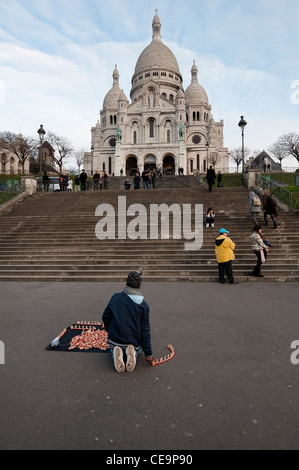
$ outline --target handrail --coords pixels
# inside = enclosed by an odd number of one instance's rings
[[[12,180],[0,184],[0,204],[2,204],[8,201],[17,195],[23,192],[23,190],[21,182],[17,180],[16,181]]]
[[[270,193],[274,195],[276,199],[277,199],[281,202],[286,205],[292,210],[299,209],[299,193],[295,193],[287,190],[277,183],[272,181],[269,176],[264,176],[259,173],[255,173],[255,185],[263,189],[269,189]]]

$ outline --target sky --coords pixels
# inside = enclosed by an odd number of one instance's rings
[[[37,138],[40,124],[47,130],[68,138],[75,150],[89,151],[91,143],[90,129],[97,123],[104,98],[113,83],[112,74],[116,63],[120,75],[119,84],[130,101],[131,81],[139,55],[152,40],[152,21],[157,7],[161,23],[162,42],[175,54],[183,79],[183,88],[187,88],[191,81],[191,67],[195,59],[198,69],[198,80],[207,92],[215,121],[224,120],[224,144],[229,150],[241,146],[241,133],[238,123],[242,114],[247,122],[245,130],[245,146],[252,151],[265,150],[282,135],[291,132],[299,132],[299,1],[295,0],[179,0],[76,0],[0,0],[0,131],[9,131]],[[296,160],[290,157],[285,164],[291,167],[298,167]],[[74,166],[71,159],[68,166]]]

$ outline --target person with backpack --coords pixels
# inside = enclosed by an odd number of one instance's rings
[[[269,214],[273,222],[274,229],[278,228],[277,227],[277,221],[279,214],[275,198],[271,195],[269,190],[265,189],[264,191],[263,204],[264,217],[265,225],[268,226],[267,214],[268,216]]]
[[[257,218],[257,216],[260,212],[261,214],[261,203],[260,199],[252,189],[251,190],[249,194],[248,208],[251,218],[251,219],[254,224],[254,225],[258,225]]]

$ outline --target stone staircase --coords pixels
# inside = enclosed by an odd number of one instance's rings
[[[217,265],[214,252],[214,241],[221,227],[226,228],[236,245],[233,269],[235,278],[241,281],[299,281],[299,216],[293,213],[280,213],[279,226],[275,231],[270,220],[268,227],[264,227],[262,215],[260,219],[264,235],[272,244],[267,261],[262,270],[265,277],[258,280],[249,274],[257,260],[251,249],[250,235],[252,230],[252,224],[247,209],[248,191],[243,188],[214,188],[212,193],[193,183],[190,187],[141,190],[119,190],[103,191],[39,193],[28,197],[0,216],[0,281],[124,281],[130,270],[142,269],[144,281],[216,281],[218,277]],[[150,204],[193,204],[203,204],[204,212],[211,205],[216,213],[215,228],[203,228],[203,247],[196,251],[185,251],[183,239],[173,239],[171,235],[169,239],[145,240],[119,239],[116,232],[116,239],[99,240],[95,234],[95,229],[100,217],[95,215],[96,206],[107,203],[117,209],[119,196],[126,196],[126,206],[136,203],[142,204],[150,213]],[[128,216],[127,222],[133,219]]]

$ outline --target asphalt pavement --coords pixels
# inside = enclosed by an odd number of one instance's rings
[[[45,347],[67,326],[79,320],[98,321],[112,293],[122,291],[122,283],[0,282],[0,340],[5,349],[4,364],[0,364],[0,450],[103,450],[111,452],[118,450],[146,450],[153,451],[174,450],[299,449],[299,365],[291,362],[291,354],[297,351],[291,348],[292,341],[299,340],[299,283],[242,283],[235,285],[212,283],[143,283],[142,290],[150,307],[151,335],[154,355],[159,358],[169,352],[166,345],[171,344],[175,350],[174,359],[152,368],[140,357],[134,371],[119,374],[115,371],[110,354],[46,351]]]

